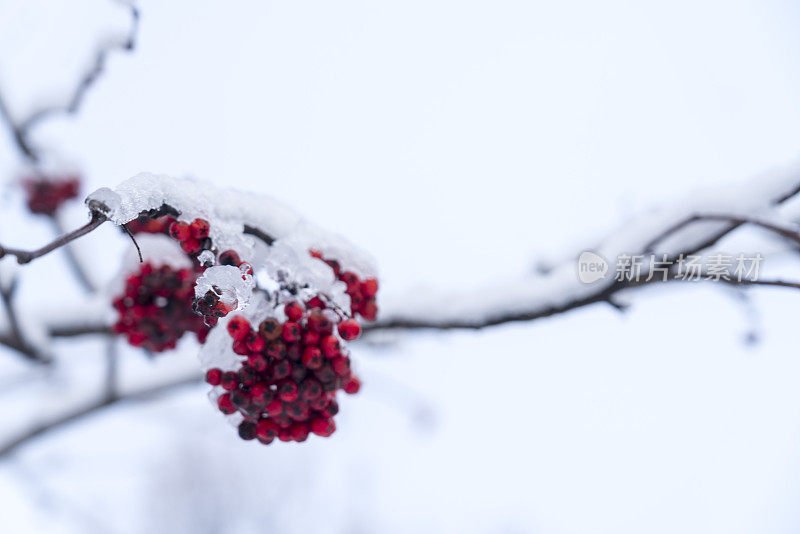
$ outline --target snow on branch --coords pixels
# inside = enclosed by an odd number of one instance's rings
[[[491,285],[455,292],[408,291],[403,298],[392,301],[384,299],[379,320],[365,329],[373,331],[395,329],[429,328],[434,329],[477,329],[510,322],[528,321],[558,314],[599,302],[615,304],[615,296],[623,290],[646,285],[642,282],[620,281],[610,276],[592,283],[582,283],[578,276],[578,253],[573,258],[543,273],[532,273],[513,280],[503,280]],[[796,167],[756,178],[739,186],[727,186],[694,194],[671,206],[651,211],[646,215],[621,227],[593,251],[608,261],[623,255],[665,254],[670,261],[707,249],[741,225],[751,223],[797,242],[800,234],[791,224],[777,222],[779,207],[800,193],[800,170]],[[759,285],[797,286],[791,282],[770,281]]]

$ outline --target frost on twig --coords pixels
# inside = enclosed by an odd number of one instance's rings
[[[393,300],[384,296],[381,315],[377,323],[364,327],[371,331],[407,328],[459,329],[477,329],[509,322],[526,321],[554,315],[599,302],[613,303],[613,299],[619,292],[641,284],[608,277],[591,284],[582,284],[577,275],[577,253],[570,260],[511,280],[505,279],[484,287],[446,293],[431,291],[408,291],[400,298]],[[681,255],[690,255],[713,246],[723,237],[750,220],[740,214],[750,214],[762,227],[794,240],[792,225],[779,223],[776,219],[783,204],[796,197],[800,189],[800,169],[791,168],[786,170],[759,177],[739,186],[729,186],[697,193],[671,206],[650,212],[646,215],[621,227],[593,251],[608,260],[623,255],[633,255],[654,252],[674,260]],[[760,284],[793,287],[792,281]],[[734,213],[738,216],[701,216],[715,213]]]

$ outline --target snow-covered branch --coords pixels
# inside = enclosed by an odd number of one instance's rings
[[[536,320],[600,302],[616,305],[615,298],[621,292],[650,284],[618,279],[611,275],[592,283],[582,283],[577,275],[579,250],[572,258],[545,272],[527,274],[512,280],[500,280],[491,285],[450,292],[409,291],[396,300],[383,299],[382,312],[377,322],[366,327],[367,332],[394,329],[478,329],[505,323]],[[665,256],[671,261],[706,250],[744,224],[752,224],[798,243],[800,234],[791,222],[779,223],[781,208],[800,193],[800,169],[794,168],[761,176],[737,187],[728,186],[697,193],[670,206],[655,210],[617,230],[592,252],[609,261],[623,255],[633,256],[654,253]],[[795,286],[791,281],[764,285]]]

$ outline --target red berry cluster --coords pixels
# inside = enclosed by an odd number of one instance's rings
[[[52,216],[63,203],[78,196],[80,183],[79,178],[74,176],[56,177],[31,177],[23,180],[23,185],[27,198],[27,206],[32,213]]]
[[[208,250],[212,248],[212,242],[209,236],[210,228],[209,222],[203,219],[198,218],[189,223],[182,221],[175,221],[171,223],[168,229],[168,235],[179,242],[181,247],[185,253],[191,256],[195,256],[204,250]]]
[[[125,225],[131,233],[142,233],[165,234],[178,241],[181,247],[192,258],[201,252],[212,248],[212,243],[209,237],[210,226],[208,221],[198,218],[189,223],[177,219],[168,215],[164,215],[152,218],[146,212]]]
[[[338,279],[346,284],[346,292],[350,296],[351,304],[351,312],[354,316],[358,314],[368,321],[375,321],[377,314],[376,296],[378,289],[378,281],[374,278],[366,278],[362,281],[358,275],[350,271],[343,271],[338,261],[328,258],[324,258],[321,252],[316,250],[310,250],[310,255],[323,261],[331,267]]]
[[[304,306],[293,300],[284,306],[286,320],[282,322],[275,318],[266,318],[254,329],[243,316],[233,316],[226,327],[233,340],[233,352],[245,357],[238,371],[224,371],[218,368],[210,369],[206,374],[206,381],[213,386],[220,386],[226,391],[217,398],[218,409],[225,414],[240,412],[244,417],[238,428],[239,436],[244,440],[258,439],[261,443],[270,444],[276,437],[282,441],[305,441],[310,432],[327,438],[336,430],[333,418],[338,412],[336,393],[340,388],[351,395],[359,390],[360,382],[351,372],[349,354],[341,342],[355,339],[360,335],[361,327],[356,320],[350,319],[339,322],[339,317],[319,307]]]
[[[170,226],[175,220],[173,217],[167,216],[162,216],[154,218],[150,217],[145,213],[140,215],[139,217],[129,222],[125,225],[132,234],[142,233],[159,234],[167,234]]]
[[[187,330],[194,332],[202,344],[210,330],[204,323],[201,317],[192,312],[191,306],[197,273],[189,269],[176,270],[168,266],[156,267],[149,263],[144,263],[138,272],[127,277],[124,294],[114,300],[113,304],[120,316],[113,327],[114,332],[125,335],[131,345],[158,352],[174,348],[177,342]]]

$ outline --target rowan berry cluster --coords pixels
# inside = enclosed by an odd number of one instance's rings
[[[178,340],[188,331],[194,332],[201,343],[205,341],[209,331],[201,317],[193,313],[191,305],[194,294],[194,285],[198,274],[190,269],[175,269],[169,266],[156,267],[149,263],[144,263],[138,271],[127,278],[123,295],[114,299],[113,306],[120,315],[113,327],[114,332],[124,335],[131,345],[144,348],[153,352],[158,352],[174,348]]]
[[[337,278],[346,284],[346,291],[350,298],[351,304],[351,312],[354,317],[357,314],[369,321],[375,321],[377,314],[376,296],[378,289],[378,281],[374,278],[366,278],[362,280],[359,276],[351,271],[344,271],[337,260],[328,258],[324,258],[322,252],[315,250],[310,250],[310,255],[323,261],[330,266]]]
[[[270,316],[254,326],[242,316],[233,316],[227,324],[234,352],[242,357],[240,368],[228,371],[213,367],[206,374],[206,382],[225,391],[216,399],[219,410],[226,414],[241,413],[244,418],[238,427],[240,438],[247,440],[256,439],[267,445],[274,440],[303,442],[312,433],[325,437],[330,436],[336,429],[333,418],[339,411],[335,393],[341,389],[350,394],[357,393],[361,384],[351,370],[349,354],[342,342],[357,339],[362,329],[355,319],[342,319],[317,298],[307,302],[305,306],[296,301],[288,302],[283,309],[285,320]]]
[[[79,178],[75,176],[51,177],[37,176],[23,179],[22,184],[26,194],[26,200],[28,208],[32,213],[51,216],[55,214],[59,207],[67,201],[78,196],[80,184]]]

